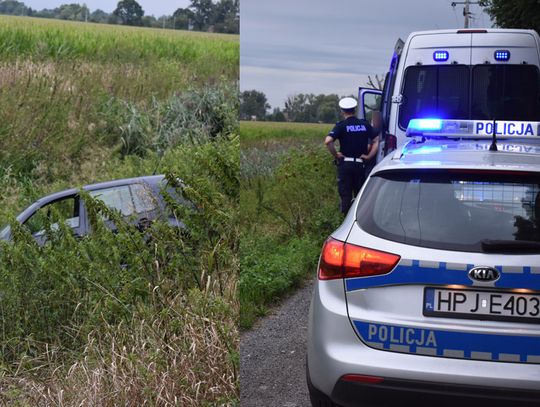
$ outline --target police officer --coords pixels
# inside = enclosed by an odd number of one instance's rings
[[[338,190],[341,200],[341,213],[346,214],[350,208],[353,197],[357,194],[365,179],[365,164],[375,156],[378,148],[378,138],[376,133],[370,124],[365,120],[357,119],[356,114],[357,101],[353,98],[347,97],[339,100],[339,105],[341,109],[344,120],[338,122],[329,134],[325,137],[325,143],[328,149],[335,159],[337,167],[338,179]],[[339,140],[340,151],[337,151],[334,144],[335,140]]]

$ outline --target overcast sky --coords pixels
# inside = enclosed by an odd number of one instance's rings
[[[384,76],[388,68],[395,43],[398,38],[405,40],[408,34],[413,31],[434,29],[463,28],[463,5],[451,6],[452,0],[246,0],[241,0],[241,69],[240,90],[256,89],[265,93],[272,107],[281,107],[288,96],[300,93],[336,93],[340,95],[356,94],[358,86],[366,84],[368,75]],[[478,5],[471,5],[470,11],[474,13],[470,27],[492,27],[492,22]]]
[[[45,8],[51,9],[57,7],[62,4],[77,3],[81,4],[85,3],[91,11],[99,8],[100,9],[107,12],[112,12],[116,7],[118,3],[118,0],[86,0],[82,1],[72,0],[20,0],[28,6],[38,10]],[[164,15],[170,15],[177,9],[181,7],[184,8],[191,4],[191,0],[137,0],[145,12],[145,15],[153,15],[157,17]]]

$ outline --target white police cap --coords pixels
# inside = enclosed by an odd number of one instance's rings
[[[356,108],[357,104],[357,102],[354,98],[350,97],[344,97],[346,98],[342,98],[339,102],[339,106],[341,109],[348,110]]]

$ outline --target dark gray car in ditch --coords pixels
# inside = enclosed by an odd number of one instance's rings
[[[124,219],[128,219],[142,229],[146,228],[154,221],[158,219],[166,220],[173,226],[183,228],[184,224],[172,215],[165,202],[165,194],[182,203],[187,203],[175,192],[174,188],[168,186],[166,178],[162,175],[153,175],[134,178],[115,180],[81,187],[88,195],[103,202],[108,208],[118,211]],[[44,244],[46,240],[46,225],[50,225],[51,230],[58,229],[58,222],[63,221],[72,231],[75,236],[81,237],[91,233],[91,227],[86,206],[79,189],[69,189],[40,198],[29,206],[17,216],[16,220],[27,228],[39,244]],[[12,237],[11,226],[5,226],[0,232],[0,240],[9,241]],[[112,222],[106,221],[109,227],[114,228]]]

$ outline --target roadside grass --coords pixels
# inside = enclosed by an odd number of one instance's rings
[[[12,222],[15,214],[41,195],[71,187],[112,179],[166,172],[170,179],[182,178],[187,186],[180,191],[194,203],[197,210],[171,204],[171,210],[188,225],[185,233],[156,223],[150,239],[126,224],[118,234],[96,226],[94,235],[77,241],[65,229],[51,235],[51,243],[41,248],[21,229],[15,244],[0,243],[0,311],[3,317],[0,329],[0,405],[161,405],[210,406],[239,404],[238,361],[239,190],[238,69],[238,36],[210,35],[0,16],[0,189],[0,224]],[[106,209],[96,205],[95,214]]]
[[[241,264],[240,287],[240,327],[249,328],[259,316],[264,315],[270,305],[274,304],[284,295],[314,273],[323,241],[339,222],[340,218],[335,180],[335,169],[321,142],[329,126],[294,124],[290,126],[265,123],[242,122],[240,126],[241,140],[241,161],[240,218],[241,237],[240,254]],[[269,150],[273,152],[272,162],[264,161],[258,157],[267,157]],[[246,146],[243,139],[252,137],[255,132],[257,137]]]

